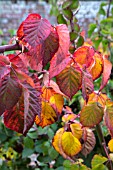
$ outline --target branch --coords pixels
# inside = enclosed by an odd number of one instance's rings
[[[109,17],[110,9],[111,1],[113,0],[109,0],[109,2],[107,12],[107,19]]]
[[[10,51],[21,50],[22,52],[22,47],[23,46],[19,45],[18,41],[16,44],[6,45],[0,46],[0,53],[5,53],[3,52]],[[28,51],[26,47],[24,50],[25,51],[23,52]]]

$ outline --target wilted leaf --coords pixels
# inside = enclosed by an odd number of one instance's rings
[[[104,163],[109,159],[100,155],[94,155],[94,156],[91,163],[92,167],[93,168],[98,167],[96,166],[103,164]]]
[[[84,106],[80,113],[80,121],[82,125],[88,127],[92,127],[102,121],[103,116],[104,112],[103,108],[100,103],[96,102],[88,102],[87,105]]]
[[[113,152],[113,139],[111,139],[108,144],[108,145],[110,152]]]
[[[50,101],[50,103],[57,112],[61,113],[63,108],[64,102],[63,96],[59,94],[53,94],[55,95],[51,96]]]
[[[108,128],[113,138],[113,102],[109,100],[106,102],[106,106],[105,117],[105,121],[106,125]]]
[[[86,67],[89,67],[92,63],[93,65],[94,60],[93,57],[95,53],[95,51],[93,47],[91,46],[83,46],[79,48],[78,48],[73,55],[74,58],[76,62],[80,64],[82,67],[85,63]]]
[[[23,84],[24,101],[24,128],[23,133],[26,134],[27,132],[33,124],[36,116],[37,114],[40,118],[41,112],[41,100],[40,95],[41,93],[39,92],[34,88],[28,84],[26,83]]]
[[[99,91],[100,91],[104,88],[107,83],[111,73],[112,65],[110,61],[105,58],[104,59],[104,64],[103,69],[102,80],[101,85]]]
[[[64,132],[61,138],[61,142],[63,151],[69,156],[73,156],[79,153],[81,149],[81,144],[77,138],[73,136],[74,135],[70,132]]]
[[[94,91],[94,86],[92,76],[87,70],[85,67],[82,71],[82,92],[84,100],[86,100],[87,102],[89,95],[90,94]]]
[[[42,107],[41,116],[39,117],[40,116],[36,116],[35,121],[36,124],[42,127],[44,127],[48,125],[53,124],[57,119],[57,115],[55,111],[51,105],[47,102],[42,102]]]
[[[66,25],[60,24],[62,25],[58,25],[56,28],[59,38],[59,46],[58,50],[52,59],[50,63],[50,70],[49,68],[50,78],[51,78],[57,75],[66,67],[70,60],[70,59],[69,55],[67,55],[68,53],[70,41],[69,37],[69,33],[68,29]]]
[[[72,133],[74,136],[75,137],[78,139],[80,139],[82,136],[83,132],[82,127],[80,123],[72,123],[74,124],[70,124],[70,126]]]
[[[0,86],[0,115],[4,113],[3,112],[7,109],[7,110],[12,109],[14,105],[18,102],[20,95],[21,97],[22,90],[21,85],[19,83],[17,78],[15,77],[11,77],[9,74],[5,76],[4,77],[1,81]]]
[[[71,99],[76,92],[80,89],[81,85],[81,71],[79,67],[75,65],[68,65],[56,78],[57,84],[58,84],[61,91],[67,96]]]
[[[104,109],[106,102],[107,99],[108,101],[108,98],[106,94],[99,93],[99,94],[95,92],[94,92],[90,94],[88,100],[89,103],[90,101],[99,102],[102,106]]]
[[[83,137],[84,143],[82,146],[82,151],[81,152],[85,157],[93,150],[96,143],[96,140],[94,134],[91,129],[85,128],[83,133]]]
[[[95,61],[95,63],[91,69],[90,71],[89,71],[93,78],[93,80],[97,79],[101,74],[103,70],[103,60],[102,55],[96,52],[94,56],[93,57]]]
[[[23,133],[24,127],[24,99],[23,95],[22,95],[19,100],[17,104],[11,109],[4,112],[4,123],[6,127],[11,129],[19,133]]]

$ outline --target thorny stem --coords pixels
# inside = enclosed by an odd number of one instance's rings
[[[101,126],[99,123],[96,127],[96,131],[99,139],[100,144],[102,148],[102,151],[103,155],[107,157],[108,158],[108,162],[107,166],[109,167],[109,170],[113,170],[112,162],[109,156],[109,153],[106,145],[106,141],[105,141],[102,131]]]
[[[15,44],[13,44],[0,46],[0,53],[3,53],[7,51],[12,51],[15,50],[13,51],[17,50],[21,50],[22,52],[22,47],[18,42]],[[26,47],[24,51],[27,51],[27,49]]]

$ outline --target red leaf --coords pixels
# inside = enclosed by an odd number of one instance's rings
[[[15,64],[15,68],[27,73],[28,73],[28,69],[27,68],[25,63],[24,65],[24,63],[18,54],[9,54],[7,55],[10,61],[10,62],[14,64],[13,66],[13,68]]]
[[[41,19],[38,14],[30,14],[26,19],[23,24],[24,40],[28,43],[34,48],[38,47],[37,46],[37,45],[42,44],[44,40],[48,37],[51,31],[51,25],[48,20],[44,19]]]
[[[34,122],[36,116],[37,114],[40,118],[41,110],[41,100],[40,95],[41,93],[36,90],[36,89],[29,85],[30,84],[24,83],[26,84],[23,84],[24,101],[24,125],[23,134],[26,134],[29,129],[30,129]]]
[[[0,87],[0,115],[4,113],[3,112],[7,109],[8,110],[13,108],[11,107],[15,107],[13,106],[18,102],[20,95],[21,97],[22,90],[21,86],[18,82],[18,79],[16,77],[12,77],[9,75],[6,76],[5,75],[1,82]]]
[[[58,50],[54,56],[51,61],[49,72],[50,72],[50,78],[51,78],[57,75],[66,67],[70,60],[69,56],[67,55],[68,53],[70,43],[69,32],[67,26],[62,24],[63,25],[58,25],[56,28],[59,38],[59,46]]]
[[[17,36],[19,40],[23,40],[22,39],[24,35],[23,27],[24,23],[24,20],[21,25],[19,27],[17,32]],[[38,14],[34,14],[36,13],[32,14],[28,15],[28,16],[25,21],[28,20],[26,21],[30,20],[34,20],[32,19],[39,20],[41,19],[41,16]]]
[[[84,100],[86,100],[87,102],[89,94],[91,94],[94,90],[94,86],[92,76],[87,70],[85,67],[82,72],[82,92]]]
[[[109,77],[111,73],[112,65],[110,61],[105,58],[104,59],[104,65],[103,69],[102,80],[101,85],[99,91],[101,91],[106,85],[108,81]]]
[[[57,84],[58,84],[61,91],[67,96],[71,99],[72,99],[73,95],[77,93],[76,92],[80,89],[81,85],[82,78],[81,77],[81,71],[79,67],[75,65],[68,65],[56,78]]]
[[[55,28],[51,27],[51,33],[50,34],[45,41],[43,46],[44,50],[43,62],[43,66],[45,66],[51,59],[57,51],[59,46],[59,38],[57,32]]]
[[[11,129],[19,133],[23,133],[24,125],[24,100],[23,96],[21,96],[18,102],[13,108],[13,109],[5,111],[4,116],[4,123],[6,127]]]
[[[7,57],[2,55],[0,55],[0,81],[1,83],[1,79],[10,72],[10,63]]]

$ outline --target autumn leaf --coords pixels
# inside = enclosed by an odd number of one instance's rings
[[[68,123],[70,121],[74,121],[77,117],[77,115],[73,113],[68,113],[70,114],[64,114],[66,115],[62,116],[62,120],[64,123]],[[65,109],[64,111],[66,111]]]
[[[36,116],[35,121],[36,124],[42,127],[44,127],[48,125],[53,124],[57,119],[57,115],[55,111],[51,105],[47,102],[42,101],[42,105],[41,116],[39,117],[40,116]]]
[[[43,46],[44,50],[43,59],[43,67],[46,66],[46,65],[52,58],[57,51],[59,46],[59,37],[55,27],[53,27],[55,28],[51,27],[51,31],[50,34],[44,42]]]
[[[17,78],[15,77],[10,76],[10,74],[9,74],[5,76],[4,76],[2,80],[1,79],[0,88],[0,115],[3,114],[4,111],[7,110],[12,109],[14,106],[18,101],[20,96],[21,96],[22,90],[21,85],[19,83]]]
[[[19,99],[18,103],[11,109],[4,112],[4,123],[6,127],[11,129],[19,133],[23,133],[24,125],[24,99],[23,94]]]
[[[94,91],[94,86],[92,76],[85,67],[84,69],[83,67],[82,74],[82,92],[84,100],[86,100],[87,102],[89,95],[90,94]]]
[[[70,156],[70,157],[75,155],[79,153],[81,150],[81,144],[77,138],[73,136],[74,135],[70,132],[64,132],[61,138],[61,142],[63,151],[69,156]]]
[[[10,74],[10,68],[11,70],[10,66],[10,62],[9,59],[5,56],[4,55],[0,55],[0,81],[1,81],[3,77],[7,75],[9,72]]]
[[[99,78],[103,71],[103,58],[101,54],[97,52],[94,53],[96,54],[92,57],[94,58],[94,63],[91,67],[90,69],[89,67],[89,71],[93,78],[94,81],[95,79]]]
[[[96,102],[88,102],[87,105],[84,106],[80,113],[80,121],[82,125],[88,127],[92,127],[97,124],[101,122],[103,117],[104,112],[103,108],[100,103]]]
[[[98,102],[102,105],[103,109],[104,108],[106,103],[106,99],[107,101],[109,99],[106,94],[98,93],[94,92],[90,94],[88,100],[89,103],[91,101]]]
[[[59,75],[58,74],[56,78],[57,84],[58,84],[61,91],[67,96],[71,99],[72,99],[72,98],[80,88],[81,87],[82,79],[81,75],[81,71],[79,67],[75,65],[68,65]]]
[[[106,103],[105,115],[104,119],[105,119],[106,126],[107,126],[110,132],[112,137],[113,137],[113,102],[109,100],[107,100]]]
[[[84,142],[82,146],[82,148],[81,152],[85,157],[94,149],[96,142],[95,136],[91,129],[85,128],[83,130],[83,137],[82,138]]]
[[[91,46],[83,46],[81,47],[80,47],[74,52],[73,56],[74,60],[82,66],[85,64],[87,68],[91,65],[92,65],[94,61],[93,57],[95,53],[95,51],[93,47]]]
[[[101,85],[99,91],[100,91],[105,87],[107,83],[111,73],[112,65],[110,61],[105,58],[104,59],[104,63],[103,67],[102,80]]]
[[[110,152],[113,152],[113,139],[111,139],[108,144],[108,145]]]
[[[42,89],[42,96],[41,94],[42,98],[46,101],[49,101],[51,97],[52,96],[57,93],[52,89],[54,88],[43,86]]]
[[[72,132],[72,133],[74,136],[75,137],[78,139],[80,139],[82,136],[83,132],[82,127],[80,123],[72,123],[71,125],[70,123],[70,128]]]
[[[52,106],[56,111],[56,112],[61,113],[63,108],[64,102],[63,96],[59,94],[53,94],[55,95],[51,96],[49,101]]]
[[[24,128],[23,133],[26,134],[29,129],[30,129],[34,122],[36,116],[37,114],[40,118],[41,112],[41,100],[40,95],[41,93],[27,83],[24,83],[23,85],[24,101]]]
[[[57,34],[58,32],[59,40],[59,46],[58,50],[55,54],[50,63],[50,67],[49,71],[50,75],[50,79],[55,76],[57,75],[66,67],[70,60],[70,58],[68,54],[69,47],[70,41],[69,37],[69,33],[68,29],[66,25],[60,24],[62,25],[58,25],[56,28]]]

